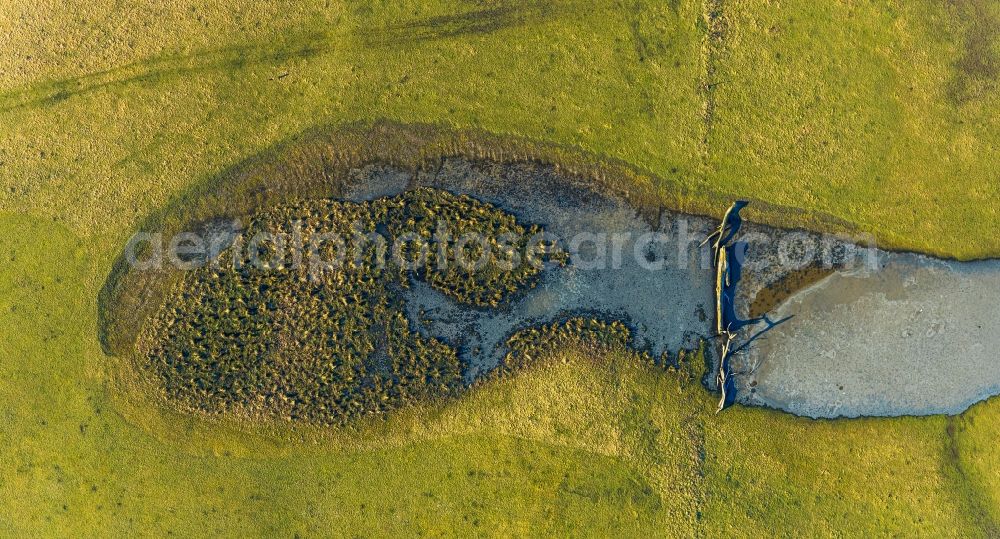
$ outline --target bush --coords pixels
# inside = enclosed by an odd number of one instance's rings
[[[514,292],[533,285],[540,269],[528,263],[506,270],[501,256],[472,271],[456,264],[457,249],[453,239],[474,231],[488,240],[492,251],[524,251],[528,238],[541,229],[519,225],[512,216],[472,198],[429,189],[418,189],[393,198],[360,203],[315,199],[272,208],[251,218],[240,240],[221,254],[218,265],[208,265],[183,274],[139,342],[145,364],[158,377],[168,398],[183,407],[208,412],[280,417],[338,424],[361,415],[383,413],[409,403],[455,395],[463,388],[464,366],[456,351],[444,342],[423,337],[410,330],[402,299],[395,291],[408,286],[411,279],[421,279],[457,301],[480,307],[497,307]],[[297,230],[305,247],[319,234],[338,233],[346,242],[341,245],[324,245],[323,249],[345,248],[343,264],[318,269],[285,250],[281,257],[272,243],[257,245],[262,264],[255,264],[248,251],[257,232],[292,234]],[[385,266],[378,264],[379,243],[355,233],[384,232],[389,244],[406,232],[427,240],[430,253],[445,253],[441,258],[432,255],[425,266],[408,269],[387,256]],[[542,258],[565,262],[565,254],[549,245]],[[440,222],[450,230],[452,241],[434,237]],[[518,239],[504,246],[496,240],[504,233]],[[319,252],[326,261],[336,253]]]

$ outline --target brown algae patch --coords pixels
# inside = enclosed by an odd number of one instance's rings
[[[763,316],[785,301],[793,294],[816,283],[835,272],[834,268],[815,265],[792,271],[781,279],[757,292],[749,307],[749,317],[754,318]]]

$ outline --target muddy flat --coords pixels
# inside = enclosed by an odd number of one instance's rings
[[[859,270],[836,273],[795,294],[775,310],[774,317],[795,316],[756,344],[751,361],[760,363],[756,373],[744,378],[745,401],[812,417],[924,415],[960,413],[971,404],[1000,392],[1000,335],[994,326],[1000,315],[996,292],[1000,287],[1000,261],[963,263],[942,261],[919,255],[883,253],[878,271]]]

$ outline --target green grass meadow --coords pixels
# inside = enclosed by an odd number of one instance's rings
[[[873,234],[882,245],[966,259],[1000,255],[996,223],[1000,207],[1000,92],[1000,5],[986,1],[672,2],[281,2],[270,4],[90,1],[67,7],[4,1],[0,14],[0,410],[0,536],[178,536],[593,535],[755,535],[988,536],[1000,533],[1000,406],[994,398],[957,417],[811,421],[768,410],[735,408],[714,416],[714,397],[694,382],[695,372],[655,372],[622,352],[598,356],[569,349],[514,377],[487,384],[458,401],[428,405],[347,429],[252,427],[163,410],[122,384],[124,366],[103,353],[98,338],[98,295],[121,248],[141,222],[192,188],[316,125],[395,121],[532,141],[642,171],[643,187],[680,209],[719,212],[730,198],[750,197],[759,220]]]

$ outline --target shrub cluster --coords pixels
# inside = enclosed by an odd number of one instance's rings
[[[457,196],[433,189],[421,188],[406,193],[397,199],[388,217],[388,229],[393,238],[409,233],[416,233],[427,243],[429,256],[417,271],[418,276],[432,286],[460,302],[483,307],[496,307],[510,294],[531,283],[540,270],[540,263],[546,260],[562,264],[568,262],[568,254],[549,241],[544,241],[537,245],[537,259],[531,261],[527,242],[543,232],[537,224],[525,228],[517,223],[514,216],[467,196]],[[468,263],[481,260],[486,261],[471,271],[467,270]],[[438,233],[443,222],[449,232],[443,240]],[[477,238],[473,241],[462,242],[463,238]]]
[[[584,346],[603,351],[626,348],[631,338],[630,330],[620,321],[605,321],[594,318],[574,317],[562,322],[524,329],[512,335],[507,342],[508,352],[498,373],[509,373],[530,366],[540,359],[560,350],[573,346]]]
[[[455,263],[455,245],[443,245],[433,235],[443,221],[451,231],[451,239],[473,231],[490,240],[510,233],[514,243],[490,245],[501,254],[520,249],[537,227],[525,229],[510,215],[471,198],[423,188],[394,198],[358,203],[324,200],[311,200],[270,209],[253,217],[244,229],[244,237],[260,232],[287,233],[294,227],[307,245],[315,234],[337,233],[347,240],[345,248],[363,255],[344,258],[344,263],[317,273],[305,265],[296,266],[292,253],[258,253],[259,259],[272,261],[266,265],[251,264],[250,255],[233,246],[219,257],[236,263],[204,266],[185,273],[141,337],[140,346],[145,363],[160,380],[168,398],[184,407],[214,413],[226,412],[256,417],[271,416],[338,424],[360,415],[382,413],[408,403],[454,395],[463,388],[463,365],[455,350],[441,341],[422,337],[410,329],[400,296],[393,291],[408,286],[410,279],[421,279],[458,301],[477,306],[497,306],[512,292],[532,285],[540,269],[529,263],[504,268],[502,258],[470,271]],[[432,253],[444,252],[448,256],[408,271],[389,257],[385,266],[377,264],[378,243],[356,239],[356,230],[385,231],[390,237],[413,232],[426,240]],[[551,244],[543,255],[546,260],[566,260]]]

